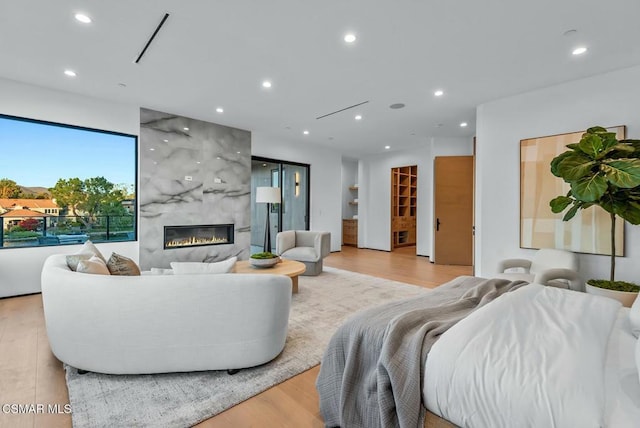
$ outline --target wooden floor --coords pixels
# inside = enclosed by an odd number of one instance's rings
[[[64,413],[64,405],[69,403],[62,365],[51,353],[45,331],[41,295],[28,296],[0,299],[0,428],[41,427],[71,427],[71,416]],[[199,427],[324,427],[319,413],[318,398],[315,388],[315,380],[320,367],[316,366],[196,426]],[[379,251],[343,247],[341,252],[333,253],[325,260],[325,265],[432,288],[457,276],[471,274],[471,267],[432,265],[426,257],[415,257],[415,247],[402,248],[391,253]],[[2,412],[6,404],[31,404],[58,405],[59,413],[14,414]]]

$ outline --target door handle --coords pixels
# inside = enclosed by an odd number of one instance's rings
[[[440,222],[438,217],[436,220],[436,231],[439,231]]]

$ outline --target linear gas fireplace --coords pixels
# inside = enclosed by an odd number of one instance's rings
[[[228,244],[233,244],[234,240],[234,224],[217,224],[215,225],[175,226],[164,226],[164,249],[170,249],[200,246]]]

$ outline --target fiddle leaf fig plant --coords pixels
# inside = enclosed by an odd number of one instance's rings
[[[570,191],[565,195],[558,196],[549,202],[553,213],[560,213],[567,210],[562,220],[567,221],[573,218],[579,210],[597,206],[609,213],[611,220],[611,248],[610,277],[609,281],[588,281],[592,285],[615,289],[615,225],[617,215],[635,226],[640,224],[640,140],[617,140],[616,134],[598,126],[588,129],[582,136],[580,142],[567,145],[568,151],[562,153],[553,159],[550,166],[552,174],[561,178],[570,185]]]

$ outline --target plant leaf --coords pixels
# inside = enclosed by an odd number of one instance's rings
[[[634,225],[640,225],[640,204],[633,202],[629,202],[626,206],[625,210],[619,214],[622,218]]]
[[[594,175],[585,177],[575,182],[571,183],[571,188],[573,197],[580,201],[587,202],[593,202],[599,200],[604,194],[607,189],[607,181],[602,175]]]
[[[604,127],[600,126],[593,126],[595,127],[591,127],[585,132],[591,134],[605,133],[609,132]]]
[[[567,151],[562,153],[557,156],[551,161],[550,168],[553,175],[557,177],[562,177],[558,171],[558,166],[560,162],[566,158],[575,154],[575,152],[573,151]]]
[[[568,221],[574,217],[577,212],[580,208],[580,205],[577,203],[575,203],[564,216],[562,220],[564,221]]]
[[[611,147],[606,151],[602,152],[600,158],[614,159],[627,158],[633,158],[636,153],[636,149],[630,145],[626,144],[617,144]],[[640,151],[636,154],[640,155]]]
[[[605,174],[606,179],[612,184],[620,188],[630,189],[640,185],[640,159],[618,159],[611,161],[606,161],[602,165],[602,170]]]
[[[591,158],[594,159],[597,157],[598,153],[602,151],[603,147],[602,140],[599,135],[589,134],[585,134],[581,140],[578,145],[580,151],[586,154]]]
[[[550,201],[550,206],[553,213],[559,213],[565,210],[573,201],[573,199],[569,197],[563,196],[559,196]]]
[[[583,155],[575,154],[574,155],[565,157],[562,160],[557,166],[557,171],[560,177],[562,177],[565,181],[570,182],[578,180],[582,178],[591,172],[591,168],[596,164],[596,162]]]

